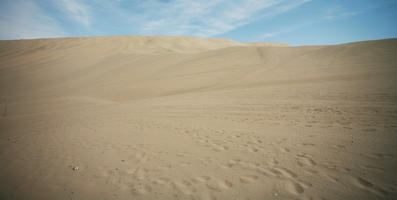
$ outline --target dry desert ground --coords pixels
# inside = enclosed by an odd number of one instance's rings
[[[353,199],[368,200],[397,198],[397,39],[392,39],[323,46],[292,46],[275,43],[241,43],[224,39],[206,39],[190,37],[143,36],[111,36],[105,37],[68,38],[0,41],[0,199],[123,199],[244,200],[291,199],[324,200]]]

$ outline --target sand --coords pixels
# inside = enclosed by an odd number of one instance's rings
[[[0,41],[0,199],[190,199],[194,200],[297,199],[395,199],[397,193],[397,39],[370,41],[328,46],[304,46],[296,47],[275,43],[241,43],[224,39],[204,39],[191,37],[135,36],[115,36],[107,37],[70,38]]]

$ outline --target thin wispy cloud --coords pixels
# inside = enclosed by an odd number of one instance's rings
[[[390,37],[397,35],[397,27],[395,22],[397,6],[396,1],[386,0],[370,0],[354,1],[336,0],[330,1],[310,0],[176,0],[0,0],[0,39],[40,38],[74,36],[127,35],[159,35],[211,37],[224,37],[239,41],[249,41],[285,38],[306,38],[315,32],[328,33],[320,31],[327,25],[336,26],[331,31],[340,29],[340,32],[344,32],[343,27],[332,22],[339,22],[347,27],[351,25],[365,29],[369,40],[375,35]],[[365,39],[362,32],[357,32],[355,36],[351,35],[348,37],[359,37]],[[350,20],[359,15],[362,20]],[[343,33],[338,35],[329,37],[342,37]],[[376,19],[382,21],[382,23],[376,23]],[[381,32],[378,26],[383,25]],[[372,24],[360,23],[362,22],[371,22]],[[298,31],[302,35],[295,35]]]
[[[356,15],[361,13],[360,11],[352,10],[348,10],[342,6],[341,5],[337,5],[335,6],[330,8],[326,10],[325,9],[324,16],[323,15],[322,19],[330,20],[339,19],[347,17]]]
[[[298,29],[300,29],[317,23],[321,23],[325,21],[339,20],[356,15],[362,13],[359,11],[353,10],[349,10],[340,5],[335,5],[335,6],[325,9],[320,15],[315,18],[312,18],[307,20],[303,22],[291,24],[286,24],[277,30],[273,30],[272,32],[267,32],[258,36],[258,39],[266,39],[278,36],[282,34],[284,34],[292,32]]]
[[[44,20],[40,20],[40,25],[35,29],[41,29],[45,32],[52,33],[47,29],[60,29],[54,25],[57,20],[69,22],[65,29],[80,27],[86,29],[87,34],[106,35],[109,30],[120,30],[134,34],[149,35],[186,35],[204,37],[209,37],[230,31],[265,17],[269,17],[281,14],[297,7],[302,4],[311,0],[248,0],[244,1],[234,0],[171,0],[167,1],[151,0],[142,1],[136,0],[120,0],[116,1],[94,0],[89,1],[85,0],[45,0],[45,3],[52,4],[58,14],[54,17],[54,12],[47,12],[38,8],[38,4],[33,1],[24,1],[23,4],[30,4],[36,6],[35,10],[41,10],[32,14],[33,19],[48,17]],[[22,17],[22,13],[8,13],[10,24],[14,21]],[[32,33],[26,37],[45,37],[50,34],[42,34],[38,31],[36,36]],[[3,29],[1,35],[9,35],[1,38],[9,38],[12,34]],[[14,5],[21,3],[10,3]],[[11,26],[4,23],[4,26]]]
[[[262,16],[260,16],[260,18],[265,17],[275,16],[286,12],[291,10],[302,5],[303,4],[307,3],[313,0],[297,0],[295,1],[289,1],[279,2],[279,6],[278,6],[274,9],[269,10],[269,11],[262,14]]]
[[[53,1],[59,8],[62,11],[70,18],[74,20],[76,22],[88,27],[89,26],[91,25],[91,19],[92,21],[90,7],[87,3],[83,2],[85,1],[73,0],[56,0],[54,1]]]
[[[148,15],[132,15],[131,17],[139,18],[146,23],[142,25],[141,34],[148,34],[183,35],[191,35],[203,37],[208,37],[224,33],[230,31],[259,19],[263,17],[267,17],[284,13],[310,0],[250,0],[244,1],[222,0],[199,0],[195,1],[181,0],[176,0],[165,3],[152,1],[146,4],[140,5],[147,10]]]
[[[6,11],[0,14],[0,39],[9,39],[32,38],[43,38],[58,37],[65,36],[66,34],[58,23],[37,6],[35,2],[31,1],[20,1],[16,0],[11,4],[2,5]]]

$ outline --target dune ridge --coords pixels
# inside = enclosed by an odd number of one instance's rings
[[[268,199],[392,199],[396,196],[397,164],[396,160],[397,102],[397,39],[390,39],[324,46],[291,46],[279,43],[241,43],[226,39],[209,39],[190,37],[150,36],[108,36],[98,37],[66,38],[0,41],[0,158],[0,199]],[[78,165],[79,171],[73,170]]]

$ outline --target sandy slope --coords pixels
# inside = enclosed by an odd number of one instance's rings
[[[290,47],[282,44],[257,43],[245,44],[223,39],[205,39],[186,37],[164,37],[120,36],[108,37],[0,41],[0,199],[228,199],[392,199],[397,197],[397,39],[369,41],[331,46]],[[78,171],[71,170],[76,166],[80,167]]]

